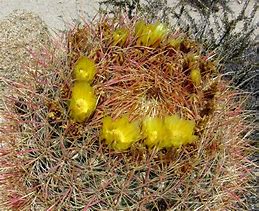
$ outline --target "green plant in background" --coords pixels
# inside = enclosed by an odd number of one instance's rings
[[[212,51],[209,55],[205,50],[204,46],[178,31],[170,30],[161,22],[148,23],[143,19],[130,20],[126,17],[112,18],[102,16],[91,24],[84,24],[69,31],[66,38],[64,49],[58,49],[66,58],[56,57],[50,50],[44,63],[36,63],[34,68],[25,69],[24,83],[10,82],[7,91],[4,110],[0,115],[5,119],[0,128],[2,146],[0,150],[1,175],[0,180],[1,190],[0,209],[27,210],[155,210],[236,209],[240,206],[247,206],[242,197],[251,178],[251,163],[247,158],[250,154],[250,147],[244,135],[250,127],[244,122],[247,115],[243,109],[244,100],[238,92],[230,88],[217,70],[217,61],[213,60]]]

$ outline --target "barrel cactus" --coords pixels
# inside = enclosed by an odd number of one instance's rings
[[[179,31],[174,30],[159,22],[150,23],[141,19],[129,20],[124,17],[118,19],[103,17],[91,23],[85,23],[70,30],[65,39],[57,49],[48,51],[44,59],[35,59],[35,66],[24,70],[23,83],[10,82],[6,94],[4,108],[2,112],[0,160],[1,164],[1,209],[24,210],[224,210],[228,209],[233,210],[245,206],[243,194],[251,178],[250,168],[252,164],[247,160],[250,148],[245,135],[249,128],[245,121],[246,114],[243,109],[244,99],[242,94],[229,86],[219,73],[216,57],[213,53],[205,54],[202,44],[198,43]]]

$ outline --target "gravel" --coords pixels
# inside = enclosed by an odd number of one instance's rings
[[[32,13],[21,10],[17,10],[13,12],[0,22],[0,80],[0,84],[1,96],[5,85],[1,78],[4,77],[11,80],[15,79],[15,80],[19,79],[23,71],[24,67],[29,66],[32,59],[31,52],[38,54],[41,46],[45,46],[49,44],[49,32],[44,22],[36,15]]]

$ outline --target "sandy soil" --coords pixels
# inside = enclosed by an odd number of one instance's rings
[[[97,1],[91,0],[0,0],[0,20],[9,14],[14,10],[26,10],[38,14],[41,19],[47,24],[49,28],[56,30],[63,30],[66,28],[66,24],[76,21],[81,17],[92,17],[96,14],[98,9],[98,5]]]

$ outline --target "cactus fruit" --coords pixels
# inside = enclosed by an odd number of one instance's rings
[[[247,158],[250,149],[245,134],[248,128],[244,121],[245,113],[242,109],[243,102],[238,92],[230,88],[215,69],[217,64],[204,53],[202,45],[184,35],[179,35],[165,28],[161,23],[151,24],[124,19],[101,18],[94,24],[86,24],[82,27],[73,29],[67,38],[67,49],[59,48],[54,51],[50,50],[43,63],[35,58],[35,68],[25,69],[23,84],[11,81],[5,100],[5,107],[0,116],[4,119],[0,127],[0,210],[236,210],[245,205],[242,197],[251,177],[250,171],[252,164]],[[83,70],[91,72],[81,75],[81,54],[83,59]],[[124,34],[117,29],[128,29],[126,40]],[[57,50],[62,53],[56,55]]]

